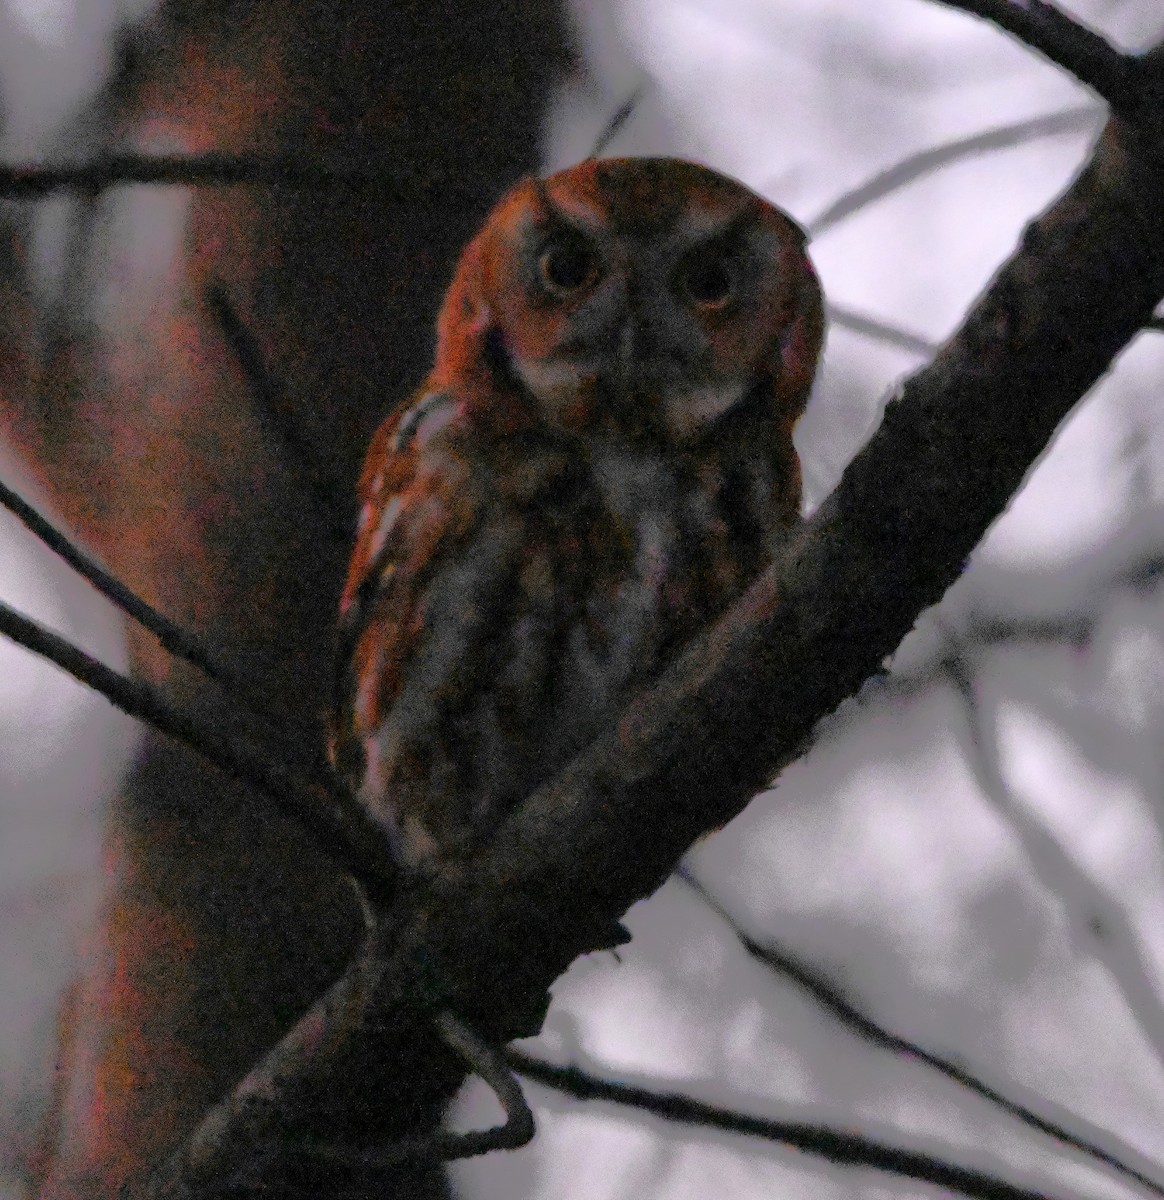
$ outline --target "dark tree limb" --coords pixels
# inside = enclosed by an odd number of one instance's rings
[[[1136,59],[1119,53],[1100,35],[1045,0],[935,0],[940,3],[990,21],[1071,74],[1124,115],[1133,115],[1151,101]]]
[[[923,609],[941,597],[1077,401],[1095,384],[1164,298],[1164,170],[1155,111],[1141,125],[1112,121],[1079,179],[1026,231],[1022,243],[933,362],[906,382],[887,408],[882,426],[814,517],[794,534],[778,560],[713,630],[693,644],[656,686],[633,702],[615,727],[519,809],[480,856],[412,884],[383,919],[366,955],[208,1118],[149,1193],[155,1197],[192,1196],[205,1182],[239,1170],[248,1148],[304,1126],[319,1138],[342,1124],[390,1141],[435,1123],[464,1072],[432,1030],[430,1013],[449,1007],[498,1042],[538,1028],[550,984],[578,955],[616,941],[615,924],[628,905],[655,890],[693,839],[734,817],[758,789],[803,749],[815,724],[877,672]],[[329,1023],[330,1010],[353,1013],[360,1019]],[[1145,60],[1159,73],[1164,53]]]
[[[350,872],[373,897],[388,895],[398,871],[385,836],[363,809],[340,788],[329,789],[321,783],[304,780],[294,768],[271,759],[265,751],[243,736],[217,728],[175,706],[148,683],[120,674],[58,635],[0,601],[0,634],[51,662],[110,701],[119,710],[142,721],[202,755],[225,774],[247,784],[272,807],[301,826],[321,850]]]
[[[895,1146],[855,1133],[808,1122],[778,1121],[726,1109],[677,1093],[667,1093],[596,1077],[576,1067],[553,1065],[511,1048],[508,1055],[511,1066],[523,1076],[579,1099],[612,1103],[642,1111],[665,1120],[772,1141],[839,1165],[877,1169],[900,1177],[920,1180],[976,1200],[1050,1200],[1043,1192],[1011,1184],[981,1170],[956,1165],[935,1156]]]

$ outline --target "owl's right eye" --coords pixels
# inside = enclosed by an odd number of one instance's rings
[[[599,274],[599,264],[593,249],[579,236],[557,238],[545,248],[538,259],[538,268],[543,285],[553,294],[564,298],[575,294],[594,283]]]

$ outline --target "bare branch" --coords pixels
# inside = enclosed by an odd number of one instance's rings
[[[345,973],[227,1097],[209,1111],[179,1149],[152,1175],[143,1194],[155,1200],[202,1200],[206,1195],[231,1190],[268,1172],[273,1161],[293,1146],[299,1124],[296,1120],[297,1081],[305,1072],[305,1065],[341,1059],[346,1046],[367,1023],[371,995],[379,972],[374,957],[366,953],[356,957]],[[374,1059],[364,1064],[364,1080],[370,1084]],[[313,1144],[321,1138],[317,1127],[306,1140]]]
[[[937,0],[935,1],[990,21],[1071,74],[1102,97],[1118,112],[1132,116],[1144,107],[1147,99],[1136,59],[1122,54],[1097,33],[1044,0]]]
[[[318,844],[319,849],[352,873],[374,897],[387,898],[398,870],[384,835],[362,808],[341,791],[302,781],[296,771],[271,760],[251,743],[173,707],[146,683],[122,675],[7,605],[0,602],[0,634],[53,663],[106,698],[114,706],[194,750],[223,773],[250,786],[285,816],[299,823]]]
[[[349,543],[353,537],[354,518],[345,521],[336,498],[343,494],[328,477],[317,456],[299,433],[286,390],[267,367],[256,339],[231,302],[224,285],[216,283],[206,289],[206,301],[237,361],[247,387],[253,399],[260,424],[285,450],[284,459],[299,469],[309,492],[323,513],[331,535],[337,543]]]
[[[827,307],[827,316],[831,323],[873,340],[879,341],[922,357],[928,357],[938,350],[938,344],[919,335],[879,319],[843,306],[830,303]]]
[[[1026,143],[1042,138],[1100,128],[1103,113],[1092,105],[1070,109],[994,128],[913,154],[873,176],[864,183],[842,194],[806,225],[809,236],[817,238],[870,205],[917,180],[961,159]]]
[[[751,938],[698,878],[684,865],[674,874],[685,883],[725,922],[748,955],[780,976],[790,979],[809,993],[846,1027],[876,1046],[918,1061],[1030,1127],[1101,1162],[1160,1196],[1164,1196],[1164,1186],[1101,1147],[1097,1142],[1078,1137],[1063,1126],[1041,1117],[1031,1109],[1010,1099],[963,1068],[886,1029],[857,1009],[817,970],[773,945],[763,945]],[[1142,1157],[1130,1146],[1120,1143],[1121,1153],[1128,1157]],[[1093,1135],[1119,1141],[1111,1132],[1095,1129]]]
[[[240,683],[210,649],[197,637],[166,617],[144,601],[87,555],[13,490],[0,481],[0,504],[14,515],[46,546],[56,554],[97,591],[152,634],[169,653],[190,663],[227,692],[242,695],[244,690]]]
[[[169,653],[191,664],[221,689],[227,701],[249,722],[258,726],[264,739],[275,743],[267,759],[277,756],[321,786],[340,804],[349,805],[344,786],[321,752],[304,754],[301,748],[290,745],[274,716],[261,707],[251,688],[224,664],[216,652],[210,649],[202,638],[174,622],[147,603],[102,567],[9,487],[0,480],[0,505],[10,511],[47,547],[55,553],[97,591],[154,636]]]
[[[0,197],[10,199],[33,199],[64,190],[93,195],[112,187],[134,184],[216,187],[241,185],[290,188],[300,190],[375,188],[412,202],[418,190],[463,191],[467,197],[479,196],[475,179],[462,173],[452,176],[412,168],[402,177],[400,156],[388,152],[357,163],[344,159],[315,159],[210,153],[202,155],[150,156],[122,153],[110,154],[83,163],[0,165]],[[591,155],[600,155],[633,115],[645,89],[641,85],[619,106],[597,138]]]
[[[969,734],[967,761],[982,791],[1015,832],[1035,875],[1051,893],[1060,897],[1076,943],[1087,948],[1094,958],[1103,964],[1120,988],[1132,1016],[1160,1062],[1164,1062],[1164,1007],[1135,927],[1118,902],[1063,847],[1053,831],[1018,798],[1005,777],[995,730],[983,717],[979,693],[971,667],[958,640],[951,638],[946,672],[963,702]]]
[[[545,1062],[512,1048],[508,1052],[509,1063],[519,1074],[580,1099],[610,1102],[646,1112],[666,1120],[760,1138],[776,1142],[841,1165],[873,1168],[901,1177],[922,1180],[980,1200],[1049,1200],[1046,1194],[1010,1184],[992,1175],[856,1134],[817,1124],[771,1120],[712,1105],[678,1093],[662,1093],[631,1085],[599,1079],[575,1067],[562,1067]]]
[[[502,1105],[506,1120],[503,1127],[478,1133],[451,1135],[458,1148],[456,1154],[446,1154],[445,1158],[460,1158],[504,1148],[515,1149],[528,1144],[535,1132],[533,1115],[518,1082],[511,1072],[501,1051],[487,1043],[451,1012],[444,1011],[437,1014],[436,1025],[446,1044],[459,1053],[467,1065],[490,1086]]]
[[[598,157],[603,154],[633,116],[641,100],[645,90],[645,83],[640,83],[612,115],[596,139],[590,153],[590,157]]]
[[[117,186],[136,184],[213,187],[246,185],[304,190],[373,188],[386,197],[414,203],[418,191],[464,192],[470,198],[480,191],[470,172],[448,177],[428,169],[426,174],[412,167],[404,176],[399,155],[387,154],[360,161],[294,158],[211,153],[203,155],[147,156],[132,154],[110,154],[79,164],[29,164],[0,166],[0,198],[31,199],[62,191],[92,194]]]
[[[289,1151],[296,1158],[305,1158],[315,1163],[339,1165],[379,1175],[401,1165],[419,1162],[445,1162],[483,1155],[497,1150],[521,1148],[532,1140],[535,1132],[534,1118],[517,1079],[508,1066],[502,1051],[489,1045],[456,1016],[447,1010],[436,1013],[434,1023],[444,1043],[458,1053],[468,1067],[488,1084],[501,1103],[505,1114],[504,1125],[486,1130],[461,1133],[442,1131],[399,1140],[386,1146],[362,1149],[315,1142],[299,1142],[290,1147],[279,1147],[274,1153],[279,1156]]]

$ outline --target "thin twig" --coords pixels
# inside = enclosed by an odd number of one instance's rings
[[[246,385],[254,401],[260,424],[284,449],[286,459],[298,468],[310,492],[322,511],[330,535],[336,543],[347,544],[352,538],[352,521],[343,521],[336,502],[337,488],[327,478],[324,468],[298,430],[287,392],[265,363],[258,342],[231,302],[224,286],[217,282],[207,286],[205,293],[207,304],[238,363]]]
[[[288,1151],[316,1163],[340,1165],[369,1172],[384,1172],[412,1162],[444,1162],[480,1156],[498,1150],[519,1148],[531,1142],[536,1130],[533,1116],[518,1080],[506,1063],[504,1053],[486,1042],[450,1011],[444,1010],[434,1015],[433,1022],[443,1042],[457,1053],[471,1070],[488,1084],[502,1105],[505,1116],[504,1124],[490,1129],[463,1133],[441,1130],[428,1134],[397,1140],[384,1147],[360,1148],[303,1140],[272,1152],[272,1157],[283,1156]]]
[[[1061,898],[1075,942],[1089,950],[1114,978],[1142,1035],[1160,1062],[1164,1062],[1164,1008],[1151,970],[1140,947],[1140,937],[1125,912],[1100,881],[1095,880],[1065,848],[1052,829],[1020,801],[1005,775],[996,727],[984,718],[978,686],[965,652],[956,635],[948,634],[947,676],[961,699],[968,729],[967,762],[980,789],[1015,832],[1037,879],[1053,894]]]
[[[603,154],[610,144],[622,130],[634,114],[641,100],[646,86],[640,83],[612,115],[597,137],[588,157],[595,158]]]
[[[260,727],[262,736],[278,744],[279,752],[297,764],[336,798],[344,786],[320,753],[305,758],[297,747],[290,746],[275,717],[258,706],[251,690],[207,645],[204,639],[179,625],[151,606],[97,563],[13,490],[0,480],[0,505],[12,513],[48,548],[55,553],[92,587],[155,637],[167,652],[191,664],[218,687],[243,716]]]
[[[860,185],[842,194],[806,225],[809,236],[816,238],[877,201],[917,180],[954,162],[974,155],[1008,148],[1043,138],[1086,130],[1101,123],[1102,114],[1093,104],[997,127],[918,152],[879,172]]]
[[[1135,59],[1119,52],[1099,34],[1044,0],[935,0],[940,3],[990,21],[1075,77],[1123,114],[1130,114],[1142,107],[1146,99]]]
[[[173,655],[190,663],[227,692],[241,692],[240,684],[201,640],[153,608],[86,554],[14,491],[0,480],[0,504],[18,518],[42,543],[56,554],[87,582],[126,614],[156,637],[163,648]]]
[[[534,1118],[518,1081],[506,1063],[503,1051],[489,1044],[452,1012],[445,1010],[437,1014],[434,1021],[444,1042],[458,1053],[471,1070],[486,1082],[496,1095],[505,1112],[505,1125],[494,1129],[450,1136],[459,1140],[461,1149],[444,1157],[467,1157],[498,1149],[515,1149],[528,1144],[535,1134]]]
[[[375,898],[389,898],[397,868],[385,835],[359,805],[341,793],[302,780],[296,772],[270,760],[251,743],[175,708],[146,683],[121,675],[63,638],[0,602],[0,634],[53,663],[106,698],[113,705],[195,751],[223,773],[246,784],[271,801],[279,811],[299,824],[313,839],[320,850],[351,872]]]
[[[640,1087],[597,1078],[576,1067],[556,1066],[512,1048],[507,1051],[508,1062],[519,1074],[577,1098],[609,1102],[647,1112],[662,1119],[774,1141],[840,1165],[871,1168],[902,1177],[922,1180],[980,1200],[1050,1200],[1047,1194],[1009,1184],[994,1175],[950,1163],[931,1156],[818,1124],[771,1120],[712,1105],[678,1093],[662,1093]]]
[[[751,958],[803,988],[824,1008],[843,1024],[874,1045],[919,1061],[1027,1125],[1101,1162],[1160,1196],[1164,1196],[1164,1186],[1093,1142],[1086,1140],[1007,1097],[963,1068],[886,1029],[850,1004],[836,987],[815,970],[784,950],[758,943],[744,931],[722,904],[684,864],[675,873],[729,928],[741,946]],[[1130,1147],[1121,1145],[1121,1151],[1129,1155],[1137,1153]]]
[[[472,194],[474,184],[461,173],[450,177],[412,171],[402,176],[399,155],[386,154],[358,161],[315,159],[210,153],[202,155],[146,156],[125,153],[105,155],[79,164],[29,164],[0,166],[0,197],[11,199],[37,198],[59,191],[95,193],[111,187],[135,184],[182,186],[266,186],[303,190],[373,188],[413,203],[419,191],[459,189]]]
[[[830,323],[876,341],[880,341],[918,356],[928,358],[939,348],[939,344],[903,328],[841,305],[830,303],[827,307],[827,317]]]

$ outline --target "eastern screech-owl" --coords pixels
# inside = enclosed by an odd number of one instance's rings
[[[331,749],[336,767],[391,835],[405,863],[431,861],[478,845],[515,806],[615,719],[633,691],[647,686],[686,641],[709,624],[764,567],[798,514],[801,475],[790,433],[807,400],[823,336],[822,297],[799,229],[786,215],[738,183],[688,161],[630,158],[588,161],[543,180],[525,178],[502,199],[462,255],[439,317],[435,367],[419,393],[391,414],[374,436],[363,470],[358,535],[341,606],[339,672]]]

